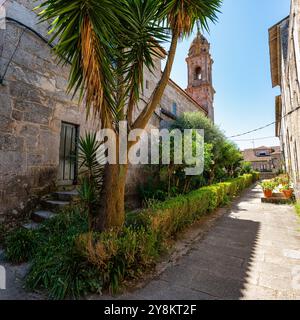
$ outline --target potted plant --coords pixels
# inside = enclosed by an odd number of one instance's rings
[[[293,195],[294,190],[293,189],[291,185],[289,184],[284,185],[281,189],[281,191],[284,195],[286,199],[290,199]]]
[[[270,180],[265,180],[267,181],[263,181],[260,185],[262,187],[264,194],[265,198],[271,198],[273,194],[273,191],[275,188],[276,187],[274,182]]]

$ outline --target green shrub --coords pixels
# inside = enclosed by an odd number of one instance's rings
[[[7,259],[13,263],[17,263],[17,264],[28,261],[33,255],[35,251],[36,244],[35,242],[36,238],[35,232],[22,228],[11,231],[8,235],[5,240],[5,254]]]
[[[252,172],[252,176],[253,180],[252,178],[253,183],[259,180],[260,180],[260,173],[258,172]]]
[[[241,174],[248,174],[253,172],[252,165],[252,163],[250,162],[243,161],[241,165]]]
[[[100,274],[78,253],[76,246],[76,240],[79,235],[88,231],[88,213],[81,213],[77,208],[72,208],[59,214],[54,218],[47,221],[43,224],[42,228],[36,231],[36,250],[34,255],[31,260],[31,267],[26,280],[26,286],[31,290],[43,289],[47,290],[50,298],[61,299],[66,297],[77,298],[89,292],[95,292],[100,290],[102,286]]]
[[[295,206],[296,212],[299,216],[300,218],[300,202],[298,202]]]
[[[3,223],[0,223],[0,245],[4,244],[6,235],[6,229]]]
[[[75,208],[71,208],[59,214],[54,218],[44,222],[39,230],[32,231],[21,228],[13,231],[6,237],[5,246],[6,258],[13,263],[19,263],[27,261],[31,261],[31,267],[26,279],[26,287],[33,290],[42,289],[47,290],[50,298],[60,299],[67,297],[77,298],[89,292],[94,292],[99,291],[102,287],[101,278],[97,270],[84,259],[78,252],[75,245],[76,240],[79,235],[88,231],[88,215]]]
[[[94,234],[90,233],[80,236],[78,240],[78,248],[81,253],[89,262],[95,266],[101,276],[101,280],[104,286],[109,288],[113,293],[117,292],[121,282],[125,279],[134,278],[142,273],[146,269],[154,264],[162,248],[161,243],[155,233],[150,230],[141,229],[137,230],[125,227],[121,232],[112,231],[99,234]]]
[[[26,288],[33,290],[43,289],[48,292],[49,298],[53,299],[74,298],[78,298],[90,292],[99,292],[102,288],[101,276],[98,271],[83,258],[76,249],[75,242],[79,234],[70,235],[72,234],[63,235],[50,238],[48,243],[40,247],[33,259],[31,268],[26,279]]]
[[[264,191],[271,190],[269,191],[273,191],[276,187],[276,183],[274,181],[270,180],[266,180],[262,182],[261,181],[260,185]]]
[[[144,211],[140,212],[141,211],[133,211],[135,212],[130,212],[126,214],[126,227],[130,227],[137,230],[141,228],[143,228],[148,229],[151,224],[151,220],[149,215]]]

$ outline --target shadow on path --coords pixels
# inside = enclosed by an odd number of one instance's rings
[[[125,294],[117,299],[143,299],[150,300],[154,299],[181,300],[242,299],[262,299],[295,298],[300,297],[300,292],[292,289],[291,269],[286,266],[298,265],[300,261],[290,260],[284,256],[284,250],[298,244],[300,249],[300,242],[296,232],[298,225],[292,208],[287,206],[266,205],[260,202],[261,190],[255,187],[234,203],[228,213],[223,216],[209,232],[205,238],[193,244],[188,254],[180,259],[175,265],[171,265],[162,275],[152,281],[143,288],[131,293]],[[286,228],[292,227],[296,230],[289,234],[284,230],[286,222]]]

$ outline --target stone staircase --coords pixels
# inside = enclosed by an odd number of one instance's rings
[[[31,220],[27,223],[22,226],[29,230],[34,230],[38,229],[41,225],[41,223],[56,216],[59,211],[65,207],[67,207],[71,202],[75,201],[78,197],[78,191],[76,189],[69,191],[58,191],[51,194],[47,195],[41,199],[39,207],[31,214]]]

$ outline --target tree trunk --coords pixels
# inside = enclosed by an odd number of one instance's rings
[[[215,177],[215,166],[213,166],[209,175],[209,185],[212,185],[214,181]]]
[[[100,198],[100,202],[99,215],[95,219],[93,227],[93,231],[104,231],[111,228],[120,228],[124,225],[125,219],[125,195],[126,179],[128,167],[127,165],[114,165],[106,164],[103,182],[103,187],[102,192]]]
[[[93,231],[104,231],[111,228],[121,228],[125,221],[125,196],[126,178],[128,167],[128,165],[106,165],[103,182],[103,187],[100,199],[100,207],[93,226]],[[133,125],[133,129],[145,129],[152,115],[159,103],[162,97],[169,80],[175,56],[179,35],[178,33],[173,33],[172,40],[167,62],[161,79],[153,93],[153,94],[148,104],[140,114]],[[133,145],[137,142],[128,142],[128,151]],[[119,144],[117,141],[117,151]],[[120,160],[118,156],[116,160]]]

